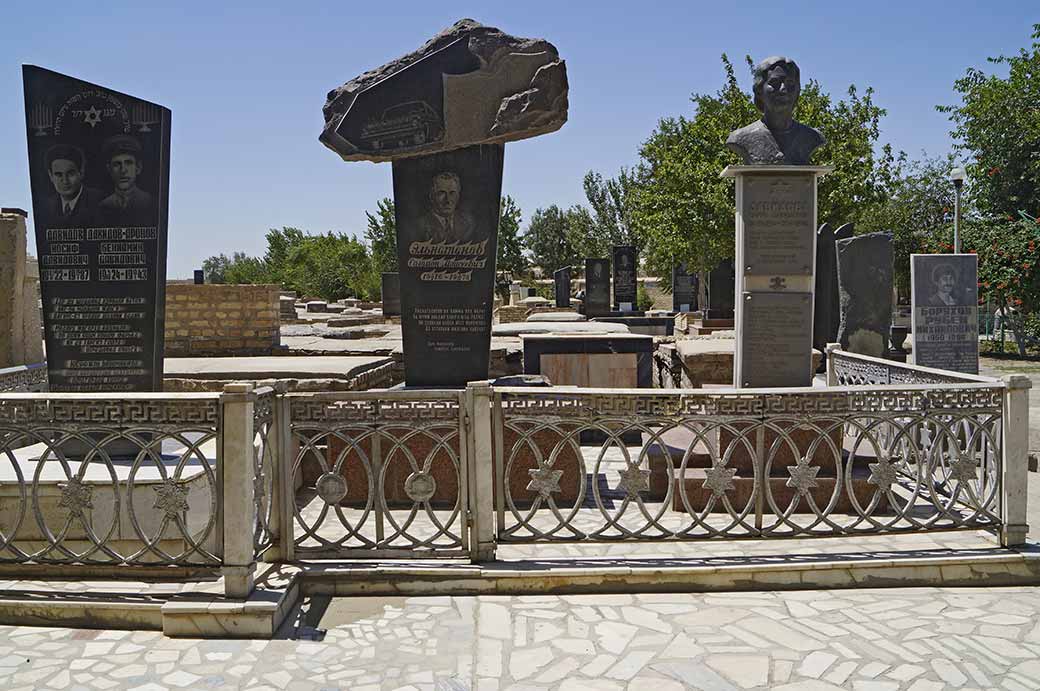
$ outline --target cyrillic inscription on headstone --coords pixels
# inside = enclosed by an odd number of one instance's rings
[[[978,307],[977,256],[973,254],[945,255],[930,255],[912,254],[911,259],[913,360],[914,364],[971,374],[978,374]]]
[[[743,335],[740,369],[741,385],[745,387],[779,387],[810,386],[812,379],[811,363],[812,351],[812,295],[808,293],[747,292],[742,295],[743,307],[740,328]]]
[[[162,386],[170,130],[171,112],[162,106],[35,66],[25,65],[23,76],[30,176],[41,283],[50,391],[72,392],[121,391],[159,391]]]
[[[769,175],[756,174],[744,176],[742,202],[744,275],[782,276],[787,275],[811,275],[814,252],[814,180],[812,175]]]

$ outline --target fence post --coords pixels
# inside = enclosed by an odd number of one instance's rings
[[[1006,386],[1002,422],[1003,507],[1001,543],[1004,547],[1024,544],[1029,530],[1027,523],[1029,414],[1029,391],[1032,382],[1026,375],[1011,375],[1003,377]]]
[[[826,360],[825,364],[826,368],[826,381],[828,387],[834,387],[838,385],[837,378],[837,374],[833,364],[833,353],[841,348],[841,343],[828,343],[825,347],[825,352]]]
[[[468,484],[470,495],[469,499],[473,520],[470,533],[470,548],[471,560],[475,562],[494,561],[496,548],[494,532],[494,488],[493,443],[491,417],[491,398],[492,388],[487,380],[468,383],[466,401],[469,420],[469,460],[470,480]]]
[[[291,468],[293,457],[290,444],[291,438],[288,392],[288,384],[283,381],[278,381],[273,384],[275,394],[272,409],[272,422],[268,443],[271,456],[272,490],[270,500],[270,527],[274,539],[272,545],[264,555],[264,560],[284,562],[292,560],[293,543],[291,502],[293,498],[290,474],[285,468]]]
[[[255,395],[252,382],[236,382],[224,385],[221,400],[222,449],[220,458],[222,478],[224,529],[224,565],[222,571],[225,583],[225,596],[244,600],[252,592],[255,561],[254,546],[255,509],[254,498],[254,409]]]

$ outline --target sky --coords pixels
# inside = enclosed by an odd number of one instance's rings
[[[915,156],[951,151],[950,122],[934,106],[957,102],[952,83],[970,67],[992,70],[985,58],[1029,46],[1033,23],[1040,23],[1040,3],[1033,1],[877,0],[871,3],[805,1],[560,2],[306,2],[117,2],[73,3],[5,0],[0,66],[0,205],[31,209],[20,65],[35,64],[168,106],[173,112],[168,277],[185,278],[210,255],[240,251],[262,256],[269,227],[294,226],[313,233],[332,231],[363,234],[366,210],[374,211],[379,198],[392,196],[390,163],[345,162],[318,142],[326,93],[357,75],[415,49],[439,31],[465,16],[517,36],[544,38],[554,44],[567,63],[570,91],[569,122],[558,132],[506,145],[503,191],[518,201],[526,222],[536,208],[585,202],[581,180],[588,169],[610,176],[638,162],[638,148],[663,116],[692,115],[691,93],[715,93],[722,85],[721,53],[729,54],[748,90],[751,76],[743,70],[743,56],[787,55],[798,62],[804,80],[814,79],[837,98],[851,85],[875,88],[875,101],[889,112],[882,122],[881,141]]]

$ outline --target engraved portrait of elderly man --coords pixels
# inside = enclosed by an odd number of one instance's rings
[[[731,132],[725,144],[728,148],[742,156],[744,164],[795,165],[807,165],[814,150],[826,143],[820,132],[793,119],[793,115],[800,93],[800,70],[793,60],[779,55],[762,60],[753,70],[753,85],[754,103],[762,115],[761,120]]]
[[[442,243],[465,243],[474,241],[475,224],[472,217],[459,207],[462,190],[459,176],[451,172],[440,172],[432,177],[429,193],[429,210],[419,221],[420,233],[433,242]]]

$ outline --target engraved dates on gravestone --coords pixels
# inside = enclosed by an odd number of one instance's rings
[[[159,391],[162,385],[171,112],[162,106],[41,68],[25,65],[23,75],[30,178],[41,286],[50,391],[58,392]]]
[[[570,308],[571,272],[570,267],[564,267],[554,272],[555,307],[559,308]]]
[[[742,343],[741,382],[742,387],[786,387],[811,385],[812,331],[812,294],[806,293],[745,292],[742,297],[744,301],[740,329],[743,335]]]
[[[386,272],[381,274],[381,290],[382,312],[384,316],[397,316],[401,314],[401,301],[400,274],[395,272]]]
[[[515,37],[465,18],[434,37],[417,50],[359,76],[329,93],[323,112],[325,125],[319,140],[346,160],[386,161],[409,156],[424,155],[481,144],[504,143],[555,131],[567,121],[568,89],[565,62],[561,60],[555,47],[548,41]]]
[[[406,384],[410,386],[452,386],[487,378],[504,146],[494,144],[469,147],[449,152],[393,161],[393,178]]]
[[[687,270],[685,262],[672,267],[672,275],[673,311],[678,312],[688,312],[697,309],[697,295],[699,280],[696,274]]]
[[[586,288],[584,306],[585,314],[590,317],[603,315],[609,313],[610,309],[610,260],[604,259],[585,259],[585,284]]]
[[[915,364],[970,374],[978,374],[978,313],[977,256],[972,254],[946,255],[928,255],[912,254],[911,259],[913,359]]]
[[[743,196],[740,210],[743,224],[743,259],[745,266],[744,275],[776,276],[795,275],[811,275],[814,249],[814,196],[815,182],[812,174],[783,175],[747,174],[743,182]]]
[[[613,246],[613,261],[614,310],[629,311],[634,310],[637,300],[637,255],[635,246]]]

